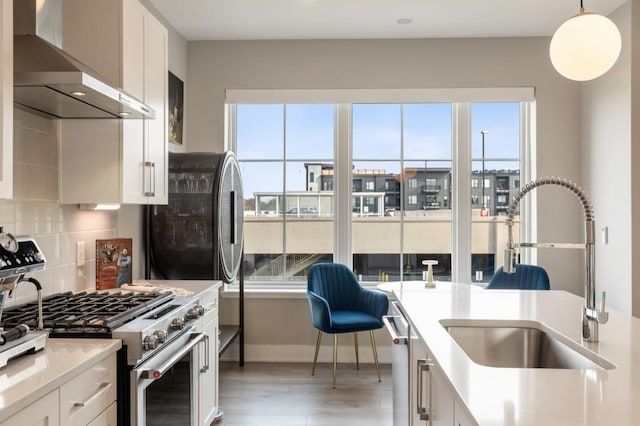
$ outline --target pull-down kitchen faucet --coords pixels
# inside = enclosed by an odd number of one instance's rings
[[[516,249],[520,247],[551,248],[577,248],[585,250],[585,266],[586,270],[585,293],[585,305],[582,310],[582,338],[587,341],[598,342],[599,325],[608,322],[608,314],[605,310],[605,292],[603,292],[600,309],[596,309],[595,292],[595,228],[593,207],[589,198],[581,187],[566,179],[553,177],[545,177],[533,181],[524,186],[514,197],[509,207],[506,223],[508,227],[508,239],[505,254],[503,270],[507,273],[514,273],[516,266]],[[583,207],[585,219],[585,244],[559,243],[514,243],[512,231],[515,211],[521,199],[529,192],[542,185],[554,185],[567,188],[579,198]]]

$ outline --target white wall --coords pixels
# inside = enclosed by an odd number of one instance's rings
[[[631,14],[632,18],[631,33],[631,67],[632,71],[631,76],[631,135],[632,139],[631,148],[632,177],[631,182],[632,212],[632,250],[631,265],[640,265],[640,228],[638,224],[640,220],[640,167],[636,167],[640,162],[640,74],[637,70],[640,70],[640,0],[631,0]],[[632,312],[634,316],[640,317],[640,267],[632,268],[632,293],[633,307]]]
[[[620,29],[623,39],[623,47],[619,60],[608,73],[592,81],[583,83],[582,97],[583,169],[583,179],[594,204],[597,236],[596,251],[596,282],[599,301],[601,291],[607,291],[607,301],[610,306],[628,313],[632,312],[633,267],[632,256],[634,244],[631,231],[633,227],[632,202],[633,186],[632,170],[633,160],[632,154],[631,74],[631,6],[630,1],[609,16]],[[604,245],[600,234],[602,227],[608,227],[609,243]]]
[[[538,160],[535,172],[538,176],[552,175],[566,177],[581,184],[580,133],[580,85],[565,79],[555,72],[548,58],[548,38],[486,39],[279,41],[201,41],[188,43],[188,78],[187,105],[189,109],[189,151],[220,151],[224,149],[224,106],[226,89],[262,89],[285,88],[303,89],[342,88],[352,89],[384,88],[508,87],[531,86],[536,88],[537,110],[536,130],[537,138],[536,156]],[[310,324],[307,301],[303,298],[287,300],[249,299],[246,311],[247,331],[247,359],[278,360],[269,342],[280,342],[282,350],[279,356],[288,357],[297,354],[300,360],[312,360],[315,333]],[[564,189],[544,188],[538,190],[538,241],[578,242],[583,239],[582,213],[579,201]],[[549,270],[553,286],[582,295],[583,255],[576,251],[541,251],[537,260]],[[320,356],[331,356],[326,346]],[[364,355],[370,352],[362,342]],[[224,308],[221,322],[227,320]],[[291,345],[298,345],[298,351],[291,350]]]

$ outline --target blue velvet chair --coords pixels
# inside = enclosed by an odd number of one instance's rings
[[[497,270],[491,279],[486,289],[514,289],[537,290],[550,290],[550,281],[547,273],[545,269],[539,266],[523,264],[517,264],[515,273],[511,274],[505,273],[501,267]]]
[[[311,266],[309,270],[307,292],[313,325],[318,331],[312,374],[314,376],[319,349],[323,332],[334,335],[333,360],[333,388],[336,387],[337,352],[338,334],[353,332],[357,367],[359,368],[357,331],[369,331],[379,382],[381,380],[376,347],[373,330],[383,327],[382,316],[386,314],[388,309],[388,297],[382,293],[362,287],[353,273],[346,265],[334,263],[319,263]]]

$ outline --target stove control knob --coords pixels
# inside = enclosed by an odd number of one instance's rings
[[[36,252],[35,254],[35,258],[37,262],[41,262],[44,258],[43,254],[39,252]]]
[[[184,319],[180,318],[175,318],[171,321],[170,328],[173,330],[181,330],[183,329],[185,325],[184,323]]]
[[[197,305],[193,308],[197,310],[198,314],[198,316],[203,316],[205,312],[205,308],[201,305]]]
[[[201,314],[200,308],[201,310],[203,308],[199,306],[196,306],[189,309],[186,314],[186,319],[189,320],[194,320],[198,319],[198,317],[202,315],[203,311],[203,309]]]
[[[144,338],[143,343],[143,349],[146,350],[150,350],[155,349],[158,345],[158,340],[157,336],[153,335],[149,335]]]
[[[155,330],[153,333],[153,334],[157,339],[158,343],[161,344],[165,342],[166,340],[166,331],[162,330]]]

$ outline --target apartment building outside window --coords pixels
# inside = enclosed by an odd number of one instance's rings
[[[419,280],[422,276],[422,260],[437,259],[436,278],[471,282],[480,270],[485,282],[500,264],[504,201],[519,189],[523,159],[520,151],[528,118],[527,102],[411,102],[407,103],[269,104],[231,103],[229,107],[231,128],[229,141],[240,161],[245,196],[245,278],[248,285],[267,286],[304,284],[309,265],[317,262],[334,261],[349,264],[363,283],[393,280]],[[485,158],[477,155],[478,130],[489,126]],[[484,207],[490,212],[488,217],[478,213]],[[343,149],[347,140],[353,141],[350,149]],[[345,238],[344,230],[350,230],[351,238]],[[466,175],[467,183],[455,181]],[[350,200],[346,211],[342,200]],[[465,193],[467,202],[458,202]]]

